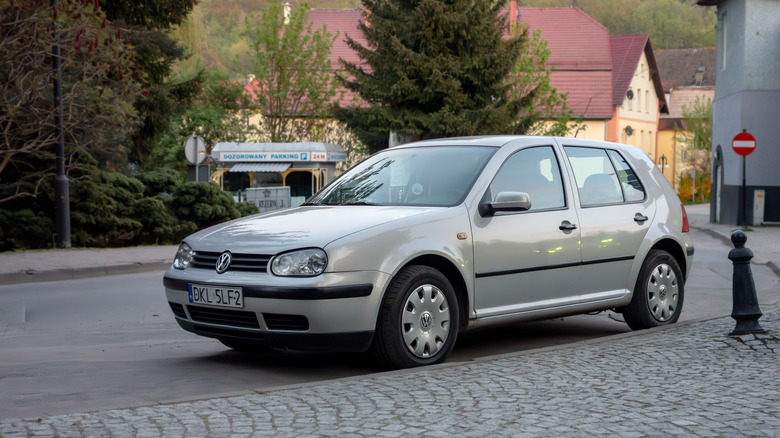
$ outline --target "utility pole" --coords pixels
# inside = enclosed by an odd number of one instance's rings
[[[56,226],[55,245],[60,248],[71,248],[71,235],[69,201],[69,187],[68,180],[65,174],[65,156],[63,124],[64,114],[62,102],[61,63],[61,52],[59,44],[59,33],[57,21],[59,13],[58,8],[58,0],[52,0],[53,12],[54,44],[52,50],[52,57],[54,80],[54,104],[56,108],[55,119],[56,156],[55,201]]]

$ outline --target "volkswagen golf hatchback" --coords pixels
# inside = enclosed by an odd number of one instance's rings
[[[439,363],[447,358],[461,330],[612,309],[621,312],[632,330],[675,323],[682,312],[685,280],[690,270],[694,249],[689,237],[686,211],[666,179],[645,153],[635,147],[589,140],[552,137],[489,136],[423,141],[380,151],[348,170],[299,207],[242,218],[200,231],[184,239],[164,279],[165,293],[176,320],[186,331],[217,339],[228,347],[245,350],[267,347],[296,350],[371,351],[389,369]]]

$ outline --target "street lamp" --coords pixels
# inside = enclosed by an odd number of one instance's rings
[[[663,172],[665,172],[665,170],[668,164],[667,163],[667,159],[664,153],[658,160],[658,164],[662,171]]]
[[[56,110],[55,116],[56,158],[55,194],[55,206],[56,226],[55,245],[60,248],[71,248],[71,235],[69,201],[69,183],[65,173],[63,116],[62,93],[61,52],[59,44],[59,33],[57,19],[57,14],[59,6],[58,0],[52,0],[53,14],[55,22],[53,24],[55,41],[52,50],[52,66],[54,78],[53,91]]]

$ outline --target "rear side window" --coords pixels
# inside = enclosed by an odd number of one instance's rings
[[[583,206],[590,206],[642,201],[645,197],[644,190],[636,174],[621,155],[616,151],[597,148],[573,147],[564,147],[574,172],[581,204]]]
[[[622,156],[616,151],[612,150],[608,150],[608,154],[612,161],[612,162],[616,169],[618,178],[621,184],[625,199],[626,202],[630,202],[641,201],[645,199],[645,192],[643,187],[637,176]]]

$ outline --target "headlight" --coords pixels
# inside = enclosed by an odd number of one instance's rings
[[[322,249],[306,249],[305,250],[295,251],[279,255],[274,258],[271,264],[272,274],[280,276],[289,276],[306,277],[319,275],[324,271],[327,265],[327,255]]]
[[[186,269],[190,264],[194,256],[194,252],[188,244],[183,242],[180,245],[176,253],[175,258],[173,263],[173,267],[177,269]]]

